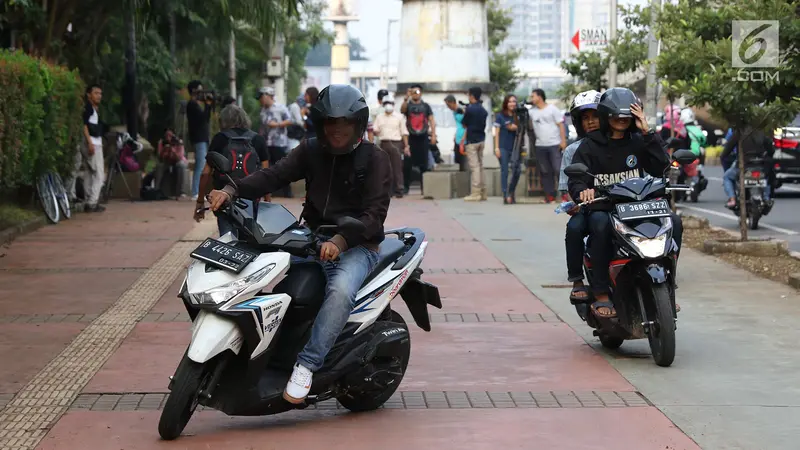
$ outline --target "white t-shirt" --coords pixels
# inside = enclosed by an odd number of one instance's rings
[[[97,125],[99,122],[99,116],[96,109],[92,107],[93,112],[91,116],[89,117],[88,122],[91,124]],[[98,137],[90,136],[93,146],[101,148],[103,144],[102,137]]]
[[[529,110],[532,125],[535,135],[535,145],[538,147],[559,145],[561,142],[561,136],[558,124],[563,123],[563,114],[553,105],[548,104],[545,108],[541,109],[535,106]]]

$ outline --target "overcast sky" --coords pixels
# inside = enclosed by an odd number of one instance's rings
[[[386,36],[388,19],[401,19],[402,0],[353,0],[354,10],[361,20],[349,24],[350,37],[359,38],[367,53],[367,57],[373,60],[385,61],[387,44]],[[396,60],[399,48],[399,37],[400,27],[399,23],[393,23],[391,31],[391,52],[390,57],[393,64]],[[618,0],[619,4],[646,4],[647,0]]]

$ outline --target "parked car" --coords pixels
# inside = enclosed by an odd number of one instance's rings
[[[775,149],[774,156],[774,166],[776,179],[778,188],[785,183],[800,183],[800,114],[792,122],[785,126],[780,128],[775,131],[773,140]]]

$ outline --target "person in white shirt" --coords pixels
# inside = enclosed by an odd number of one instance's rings
[[[87,169],[84,179],[85,205],[85,212],[101,212],[105,210],[103,206],[98,204],[105,178],[103,143],[104,124],[100,121],[98,111],[99,105],[102,99],[102,89],[99,85],[93,84],[86,89],[86,102],[83,114],[83,126],[84,145],[76,157],[75,173],[71,179],[69,185],[70,196],[74,199],[76,197],[75,190],[75,181],[77,173],[85,161]]]
[[[563,115],[555,106],[546,103],[546,95],[542,89],[533,89],[531,96],[531,102],[536,106],[529,110],[531,122],[535,137],[535,155],[538,163],[542,186],[545,192],[547,204],[555,200],[557,185],[562,157],[561,153],[566,147],[566,134]]]
[[[392,182],[392,193],[398,198],[402,198],[404,190],[403,161],[403,155],[409,157],[411,153],[408,141],[408,132],[405,118],[400,114],[394,111],[395,104],[394,99],[388,95],[383,97],[382,104],[383,112],[375,117],[373,125],[373,131],[375,135],[380,141],[380,148],[388,154],[391,166],[391,171],[393,175]]]

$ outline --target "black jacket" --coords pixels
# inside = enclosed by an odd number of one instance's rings
[[[659,135],[654,133],[643,135],[636,133],[627,133],[624,139],[614,140],[610,139],[598,130],[587,134],[587,138],[583,140],[573,158],[572,163],[583,163],[588,167],[588,171],[598,177],[600,183],[605,186],[614,184],[630,178],[643,177],[645,173],[660,178],[670,163],[663,141]],[[590,176],[569,177],[568,187],[571,197],[578,201],[580,192],[584,190],[594,188],[598,181]],[[598,202],[587,206],[592,210],[609,210],[609,205],[604,202]]]
[[[727,158],[731,153],[734,148],[738,146],[738,151],[743,151],[746,165],[753,159],[757,158],[762,159],[768,159],[772,158],[774,152],[773,141],[767,134],[760,130],[754,129],[747,129],[744,131],[735,131],[731,139],[727,141],[720,156],[721,159]]]
[[[345,155],[334,156],[317,146],[309,147],[306,140],[273,166],[263,169],[240,180],[238,184],[238,195],[246,199],[254,199],[279,190],[293,182],[311,178],[302,215],[312,229],[324,224],[334,225],[341,216],[350,216],[360,220],[365,224],[366,230],[362,235],[347,233],[334,235],[331,239],[342,251],[360,245],[375,250],[384,239],[384,224],[390,201],[390,162],[386,153],[367,141],[361,143],[362,148]],[[361,193],[356,192],[355,167],[355,152],[359,150],[372,152]],[[232,194],[233,187],[229,186],[224,189]]]

